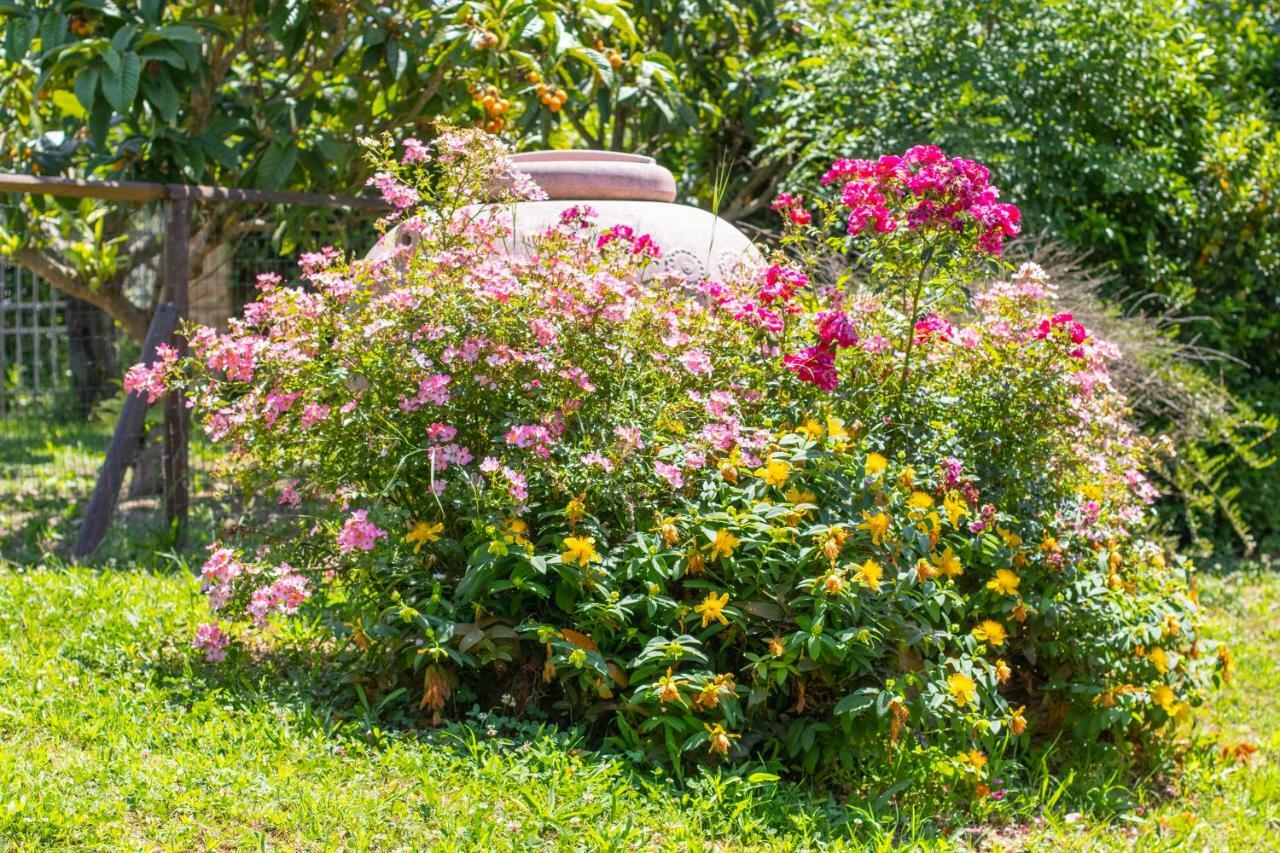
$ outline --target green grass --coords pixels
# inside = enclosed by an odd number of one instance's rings
[[[870,810],[807,791],[795,783],[707,774],[684,785],[582,748],[571,735],[502,725],[494,736],[483,719],[447,731],[381,730],[375,709],[361,708],[354,687],[286,652],[236,667],[206,667],[186,646],[203,604],[189,575],[39,568],[0,570],[0,841],[21,848],[304,849],[546,849],[800,849],[970,845],[987,849],[1274,849],[1280,826],[1280,775],[1273,762],[1280,745],[1280,619],[1280,575],[1253,568],[1203,580],[1213,635],[1233,641],[1239,676],[1202,715],[1177,777],[1124,784],[1090,776],[1087,761],[1034,779],[998,811],[922,815]],[[1254,743],[1261,751],[1245,764],[1218,758],[1217,743]]]

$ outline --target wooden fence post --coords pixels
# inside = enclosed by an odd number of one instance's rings
[[[145,395],[130,392],[127,396],[93,494],[83,517],[73,552],[75,558],[85,558],[97,549],[107,532],[125,472],[132,464],[140,446],[148,406]],[[157,345],[171,341],[177,323],[178,311],[172,303],[161,303],[153,316],[143,348],[142,363],[150,365],[155,361]]]
[[[189,497],[188,460],[189,418],[185,397],[181,392],[173,391],[165,399],[165,427],[164,494],[166,519],[175,538],[175,547],[181,549],[186,547],[188,532]],[[189,315],[188,277],[189,273],[190,201],[176,193],[164,202],[164,235],[162,268],[168,300],[175,306],[179,325],[186,321]],[[188,350],[185,335],[175,334],[174,343],[180,357],[186,357]]]

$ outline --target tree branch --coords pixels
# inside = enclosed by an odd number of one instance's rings
[[[96,306],[117,322],[138,342],[144,341],[150,320],[149,312],[132,303],[117,287],[91,288],[81,280],[73,268],[57,259],[53,254],[45,250],[22,248],[13,253],[14,262],[46,281],[53,287],[66,295]]]

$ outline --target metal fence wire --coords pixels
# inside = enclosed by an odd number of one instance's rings
[[[27,270],[0,256],[0,560],[31,562],[51,553],[66,554],[74,541],[80,517],[92,493],[124,401],[122,375],[141,355],[141,346],[97,307],[69,298]],[[249,234],[208,254],[203,275],[190,282],[190,320],[222,328],[255,294],[254,281],[261,272],[277,272],[287,280],[297,276],[295,258],[281,255],[267,232]],[[153,548],[164,541],[163,484],[163,407],[157,404],[148,411],[143,443],[121,491],[106,545],[108,552],[121,553],[121,542]],[[195,526],[200,527],[202,505],[217,500],[209,476],[217,460],[217,450],[206,443],[196,428],[188,445],[189,474]],[[156,262],[131,271],[128,288],[143,305],[156,290]],[[206,507],[205,528],[212,526],[212,509]],[[142,219],[140,227],[156,226]]]

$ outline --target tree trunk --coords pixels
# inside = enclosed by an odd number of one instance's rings
[[[70,360],[74,394],[73,402],[76,415],[86,417],[98,402],[115,396],[119,390],[120,374],[115,325],[110,317],[100,309],[79,299],[68,298],[64,315],[69,344]]]

